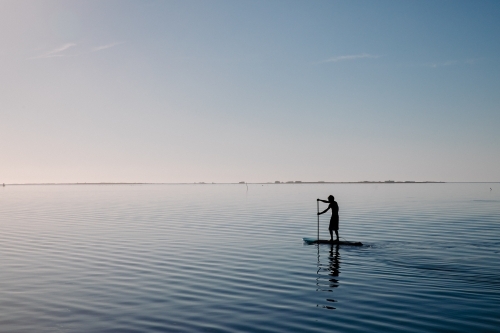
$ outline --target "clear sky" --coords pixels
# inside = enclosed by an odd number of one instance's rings
[[[0,182],[257,182],[298,180],[307,181],[418,180],[464,181],[500,181],[500,1],[192,1],[114,0],[98,1],[0,0]]]

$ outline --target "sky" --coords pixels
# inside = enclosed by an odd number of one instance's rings
[[[500,1],[244,1],[200,1],[108,0],[104,1],[0,0],[0,183],[89,182],[209,182],[340,181],[500,181]]]

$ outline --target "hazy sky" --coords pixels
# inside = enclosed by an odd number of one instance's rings
[[[391,180],[500,181],[500,1],[185,1],[122,0],[78,1],[0,0],[0,182],[149,182],[326,181]]]

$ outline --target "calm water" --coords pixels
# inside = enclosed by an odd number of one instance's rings
[[[0,332],[386,332],[500,332],[500,184],[298,184],[294,185],[248,185],[224,185],[8,186],[0,189]],[[304,245],[301,237],[316,236],[316,197],[324,197],[334,194],[340,206],[340,236],[365,243],[362,248]],[[329,216],[321,216],[321,235],[326,238]]]

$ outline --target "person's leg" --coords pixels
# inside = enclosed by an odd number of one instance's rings
[[[335,230],[336,238],[337,243],[339,241],[339,237],[338,230]]]
[[[333,241],[333,233],[332,229],[329,229],[330,237],[330,241]]]

